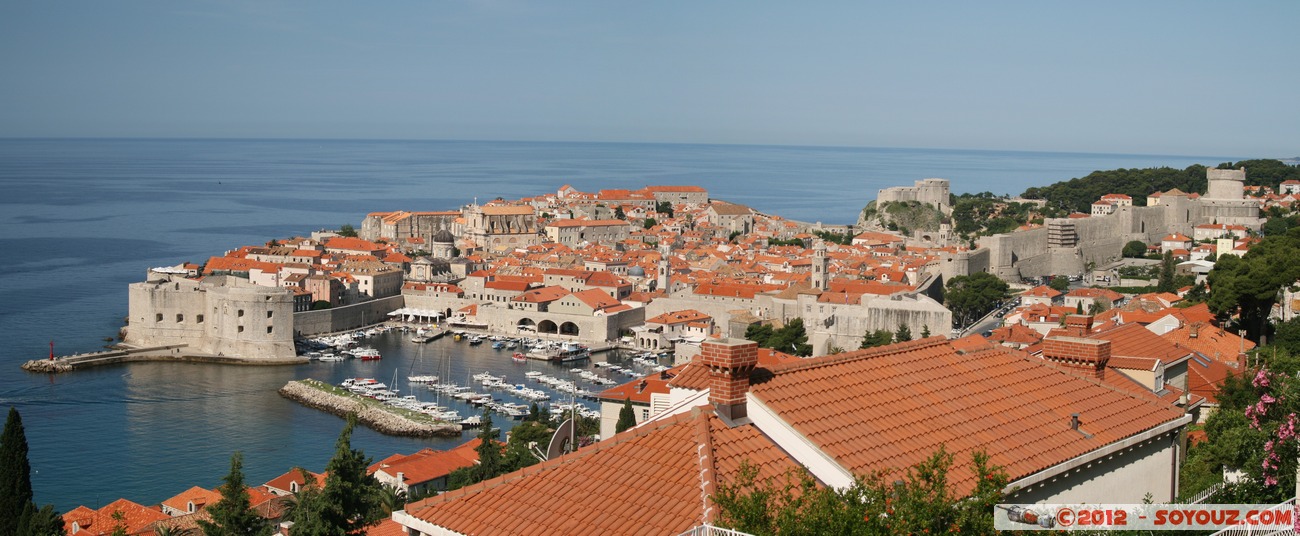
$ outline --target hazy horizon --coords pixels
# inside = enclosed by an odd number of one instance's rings
[[[1300,19],[1300,3],[1281,1],[1229,4],[1172,1],[1059,4],[1018,1],[916,4],[837,2],[807,6],[776,2],[635,4],[582,1],[535,3],[512,0],[389,3],[213,1],[144,2],[0,2],[0,66],[7,76],[0,88],[0,138],[362,139],[603,142],[894,148],[1290,158],[1300,154],[1300,107],[1294,97],[1300,72],[1290,67],[1300,43],[1292,22]]]

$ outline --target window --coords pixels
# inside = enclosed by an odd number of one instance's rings
[[[244,315],[244,311],[243,309],[239,309],[237,312],[237,316],[239,317],[243,317]]]
[[[155,319],[156,322],[162,322],[163,320],[163,314],[161,313],[157,313]]]
[[[266,312],[266,317],[269,319],[273,317],[273,311],[269,310],[267,311]]]
[[[266,329],[266,333],[269,334],[273,333],[273,326],[267,326]]]
[[[176,322],[179,323],[183,323],[184,321],[184,315],[179,313],[176,316]]]
[[[200,314],[196,316],[196,323],[200,324],[204,322],[204,315]]]
[[[244,326],[241,325],[237,327],[237,331],[238,333],[242,333],[244,330]]]

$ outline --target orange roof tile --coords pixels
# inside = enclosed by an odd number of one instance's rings
[[[1238,354],[1254,349],[1256,344],[1239,336],[1212,325],[1198,322],[1186,325],[1161,335],[1165,340],[1198,352],[1217,361],[1228,363],[1236,363]]]
[[[706,498],[716,486],[733,482],[743,461],[758,469],[760,478],[773,477],[799,466],[753,425],[726,426],[710,408],[703,407],[645,424],[573,453],[478,484],[407,505],[406,511],[410,516],[463,534],[551,535],[584,533],[627,534],[678,534],[715,516],[717,508],[706,509]]]
[[[772,377],[751,385],[750,393],[852,473],[864,476],[872,471],[904,469],[924,460],[942,445],[959,459],[968,459],[973,450],[986,449],[993,464],[1003,466],[1013,481],[1180,417],[1184,412],[1167,404],[1121,392],[1003,347],[961,353],[941,336],[884,347],[810,359],[769,369]],[[948,476],[958,496],[968,493],[974,484],[970,465],[954,465]],[[1080,413],[1084,435],[1069,426],[1071,413]]]
[[[187,490],[162,502],[163,505],[182,512],[189,512],[188,504],[193,503],[196,511],[209,504],[213,504],[221,499],[220,493],[214,490],[210,490],[197,486],[193,486]]]
[[[441,451],[427,448],[410,455],[394,455],[370,466],[367,471],[372,474],[381,469],[394,476],[401,472],[405,484],[413,486],[445,476],[457,469],[474,465],[478,460],[477,448],[481,443],[481,439],[476,438],[451,450]]]
[[[78,508],[71,511],[63,517],[68,534],[104,535],[112,534],[119,525],[130,535],[147,533],[149,525],[170,518],[158,509],[144,506],[125,499],[118,499],[90,514],[89,509]],[[73,521],[77,523],[79,529],[75,534],[72,530]],[[113,519],[120,514],[121,519]]]

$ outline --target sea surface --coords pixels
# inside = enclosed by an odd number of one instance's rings
[[[0,139],[0,410],[17,406],[25,423],[37,501],[66,511],[80,505],[96,508],[120,497],[153,505],[194,485],[215,488],[227,472],[232,452],[243,451],[246,481],[260,484],[298,465],[320,472],[331,455],[343,420],[280,398],[275,391],[290,379],[311,377],[336,382],[351,376],[374,377],[430,401],[434,394],[405,385],[407,374],[438,374],[465,385],[470,374],[490,370],[520,384],[527,369],[567,376],[569,366],[512,362],[505,353],[446,340],[418,346],[396,333],[369,341],[384,353],[384,360],[262,368],[191,364],[141,363],[102,367],[60,375],[31,374],[18,369],[22,362],[54,352],[60,355],[97,350],[117,334],[127,310],[127,284],[141,280],[149,267],[204,261],[227,250],[350,223],[357,227],[367,212],[398,210],[451,210],[473,201],[539,195],[569,184],[582,191],[685,183],[706,187],[712,196],[801,221],[849,224],[880,189],[931,177],[951,179],[954,192],[1011,194],[1104,169],[1217,164],[1237,157],[1058,153],[919,149],[655,144],[426,141]],[[352,443],[374,459],[427,447],[448,448],[466,440],[392,438],[358,427]]]

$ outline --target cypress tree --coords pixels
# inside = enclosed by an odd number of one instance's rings
[[[379,522],[383,514],[380,496],[381,490],[380,485],[373,475],[367,474],[366,469],[373,462],[364,453],[351,447],[350,438],[356,423],[356,414],[351,414],[336,443],[336,452],[325,468],[328,474],[322,494],[323,502],[331,507],[326,511],[338,517],[331,522],[344,534],[361,534],[365,528]]]
[[[473,468],[476,472],[474,483],[500,476],[504,472],[501,446],[498,441],[498,431],[493,426],[490,412],[485,409],[479,436],[481,443],[476,449],[480,463]]]
[[[625,401],[622,408],[621,408],[616,426],[616,433],[620,433],[635,426],[636,422],[634,411],[629,398],[625,398]]]
[[[242,454],[236,451],[232,456],[230,473],[223,479],[224,483],[218,489],[222,499],[207,508],[211,521],[198,520],[198,524],[205,536],[269,536],[274,532],[269,522],[257,514],[251,507],[249,494],[244,483],[244,477],[242,473]]]
[[[28,460],[28,447],[21,418],[16,408],[11,407],[3,430],[0,436],[0,535],[17,534],[19,521],[25,509],[32,501],[33,495],[30,477],[30,466]]]

